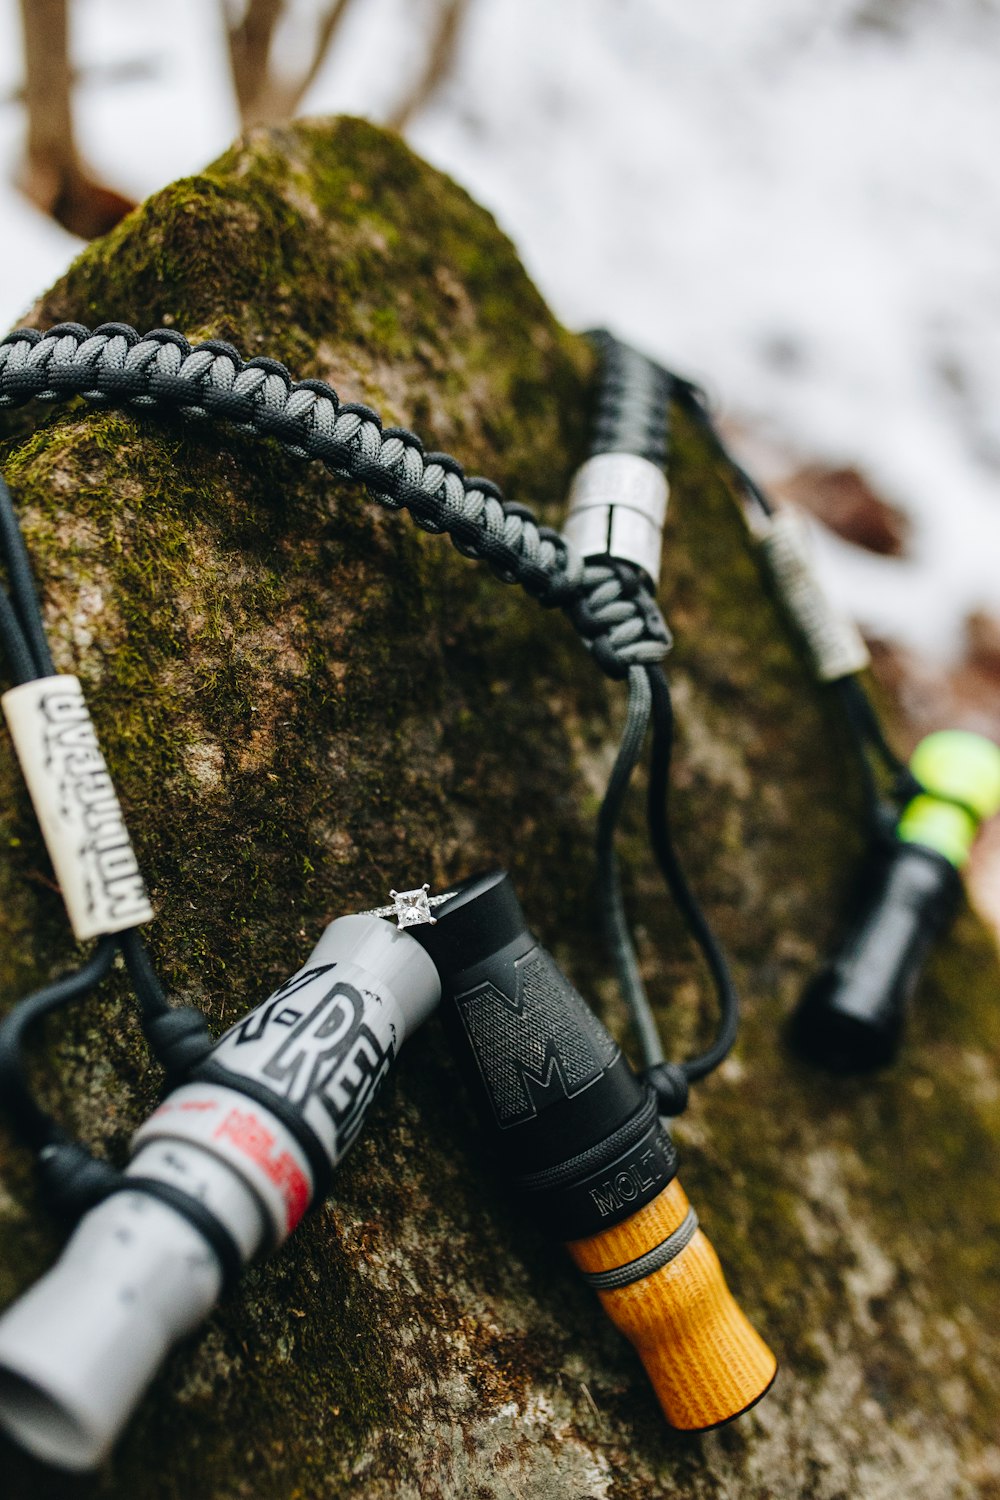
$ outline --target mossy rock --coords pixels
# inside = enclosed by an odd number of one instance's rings
[[[667,1431],[639,1364],[558,1249],[547,1244],[493,1179],[436,1019],[410,1043],[326,1204],[169,1360],[106,1471],[73,1481],[0,1447],[8,1499],[263,1500],[701,1497],[952,1500],[1000,1495],[996,1392],[1000,1386],[1000,1015],[996,950],[981,925],[965,911],[921,989],[902,1062],[865,1083],[833,1082],[792,1061],[780,1037],[785,1016],[830,935],[859,850],[860,787],[837,713],[813,682],[761,580],[726,480],[678,414],[662,603],[678,637],[671,668],[679,717],[674,810],[684,861],[733,957],[746,1000],[742,1041],[677,1127],[685,1185],[747,1311],[781,1355],[776,1389],[738,1425],[695,1439]],[[149,941],[175,998],[202,1006],[220,1030],[294,970],[333,915],[381,902],[390,885],[437,884],[498,862],[511,868],[530,920],[628,1049],[633,1042],[595,933],[591,846],[595,810],[623,715],[622,689],[601,679],[567,622],[320,469],[215,429],[80,407],[8,414],[0,453],[38,569],[58,666],[83,677],[159,913]],[[251,135],[200,176],[165,189],[83,254],[30,320],[122,321],[229,339],[375,406],[557,522],[568,478],[583,454],[592,358],[551,316],[490,216],[392,136],[352,119]],[[160,1089],[119,974],[93,1002],[50,1027],[36,1053],[39,1087],[70,1128],[117,1160]],[[0,992],[6,1004],[69,964],[74,951],[7,737],[0,738]],[[692,1049],[714,1024],[705,976],[649,865],[637,821],[625,836],[642,961],[672,1056]],[[55,1255],[60,1231],[35,1198],[30,1158],[0,1138],[0,1297],[12,1299]]]

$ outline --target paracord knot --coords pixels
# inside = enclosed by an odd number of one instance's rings
[[[41,1187],[46,1200],[54,1211],[71,1222],[75,1222],[117,1187],[123,1175],[116,1167],[95,1157],[81,1143],[67,1140],[47,1145],[39,1154],[38,1169]]]
[[[656,1094],[658,1111],[663,1117],[674,1118],[683,1113],[687,1106],[689,1098],[689,1081],[684,1070],[680,1065],[668,1062],[664,1062],[647,1069],[643,1077]]]
[[[155,1056],[168,1075],[175,1078],[186,1073],[208,1056],[214,1045],[204,1014],[194,1006],[181,1006],[171,1008],[148,1020],[145,1027],[147,1039]]]
[[[585,564],[580,592],[565,608],[570,619],[591,653],[606,674],[616,679],[624,679],[633,665],[652,665],[664,659],[671,649],[672,637],[656,601],[645,586],[635,569],[619,559]]]

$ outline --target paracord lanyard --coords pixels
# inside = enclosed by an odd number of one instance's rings
[[[411,431],[385,427],[371,407],[342,402],[331,386],[319,380],[294,381],[279,362],[262,356],[245,362],[231,345],[213,340],[194,347],[172,329],[143,334],[114,322],[93,331],[69,322],[46,331],[19,329],[0,342],[0,408],[81,397],[90,404],[171,413],[277,439],[294,457],[319,459],[337,476],[363,483],[374,500],[391,509],[407,509],[424,530],[447,534],[462,555],[487,563],[501,581],[519,584],[545,607],[562,607],[603,672],[628,684],[627,726],[597,822],[598,883],[618,979],[637,1026],[642,1053],[663,1114],[676,1115],[686,1104],[688,1081],[703,1077],[722,1061],[735,1039],[739,1008],[724,956],[681,871],[669,832],[667,798],[672,732],[671,693],[662,667],[671,639],[653,595],[650,568],[604,550],[583,557],[560,533],[539,524],[529,508],[508,501],[490,480],[467,476],[456,458],[427,450]],[[123,954],[139,1003],[140,1021],[153,1053],[174,1077],[205,1057],[212,1044],[202,1015],[190,1007],[170,1008],[134,925],[117,930],[106,923],[94,955],[74,972],[15,1005],[0,1027],[0,1090],[24,1139],[41,1153],[42,1171],[56,1195],[76,1213],[107,1189],[110,1168],[90,1157],[36,1102],[26,1082],[22,1049],[25,1031],[41,1016],[85,997],[108,973],[117,949]],[[647,813],[651,843],[670,890],[706,958],[720,998],[719,1037],[705,1053],[680,1065],[666,1063],[640,975],[624,910],[614,838],[623,799],[651,718],[654,727]],[[607,338],[597,341],[603,359],[592,454],[629,456],[663,470],[672,379],[651,362]],[[6,485],[0,489],[3,549],[11,593],[0,589],[0,638],[18,684],[76,681],[54,676],[28,557]]]

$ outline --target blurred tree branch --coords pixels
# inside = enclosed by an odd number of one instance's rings
[[[83,166],[76,149],[71,106],[72,80],[69,56],[67,0],[20,0],[25,53],[25,101],[27,117],[26,155],[19,177],[19,186],[28,198],[71,232],[88,239],[104,234],[134,206],[131,201],[95,180]]]
[[[70,62],[68,0],[20,0],[25,56],[25,82],[22,95],[27,117],[26,152],[18,183],[25,196],[67,229],[85,238],[95,238],[113,227],[134,205],[130,200],[96,180],[80,159],[74,134],[72,100],[75,77]],[[286,122],[293,118],[332,50],[353,0],[313,0],[314,22],[310,44],[297,69],[291,75],[278,66],[276,39],[290,12],[289,0],[221,0],[233,88],[243,127]],[[438,0],[428,26],[428,52],[418,77],[389,112],[387,124],[400,133],[427,104],[453,69],[461,31],[472,0]]]
[[[262,90],[267,74],[274,31],[284,9],[284,0],[248,0],[241,17],[229,0],[223,0],[223,11],[226,23],[231,75],[241,119],[247,125],[255,102]]]
[[[233,84],[243,128],[259,124],[280,123],[293,117],[333,46],[339,28],[347,13],[351,0],[335,0],[321,7],[308,62],[294,77],[284,77],[275,69],[273,51],[275,33],[287,9],[287,0],[248,0],[239,13],[231,0],[223,0]]]
[[[425,66],[412,88],[402,98],[385,121],[389,127],[402,133],[415,115],[424,108],[452,71],[462,28],[470,7],[470,0],[440,0],[435,26]]]
[[[352,0],[333,0],[320,6],[308,62],[292,77],[283,77],[275,65],[274,44],[276,33],[289,8],[287,0],[222,0],[234,90],[243,126],[280,123],[293,117],[332,49]],[[417,79],[390,112],[386,123],[401,133],[419,111],[425,107],[453,68],[461,29],[470,8],[470,0],[437,0],[426,61]]]

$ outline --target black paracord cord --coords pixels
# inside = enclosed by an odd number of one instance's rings
[[[16,614],[27,646],[33,658],[35,673],[38,677],[54,675],[55,670],[45,630],[37,588],[30,560],[10,493],[5,481],[0,474],[0,547],[11,587]]]
[[[898,804],[906,801],[919,790],[919,785],[903,762],[897,758],[885,740],[868,697],[855,678],[844,678],[830,685],[839,702],[852,740],[862,777],[862,789],[867,825],[876,836],[893,828],[898,818]],[[892,800],[886,797],[881,788],[877,771],[878,760],[890,781]]]
[[[653,850],[675,903],[685,920],[710,969],[719,1001],[720,1017],[716,1039],[704,1053],[680,1065],[686,1077],[691,1083],[706,1076],[723,1062],[736,1040],[739,1023],[739,999],[725,954],[687,881],[673,844],[669,818],[669,782],[673,737],[673,710],[667,677],[661,668],[651,668],[648,673],[652,692],[653,746],[649,775],[647,820]]]
[[[15,682],[19,685],[34,680],[38,675],[34,657],[28,644],[16,612],[5,589],[0,588],[0,634]]]
[[[101,942],[93,958],[68,974],[17,1003],[0,1024],[0,1097],[17,1129],[27,1143],[37,1150],[62,1138],[61,1128],[35,1101],[28,1083],[23,1052],[24,1036],[33,1023],[52,1010],[87,997],[109,971],[116,947],[113,939]],[[54,669],[44,630],[34,578],[9,490],[0,474],[0,550],[12,591],[0,587],[0,641],[17,684],[22,684],[53,673]]]
[[[172,1011],[136,928],[99,940],[91,958],[71,972],[18,1002],[0,1022],[0,1099],[23,1140],[37,1150],[69,1143],[69,1138],[55,1120],[36,1101],[28,1083],[24,1047],[27,1031],[49,1012],[87,999],[110,971],[116,951],[121,950],[139,1003],[141,1024],[156,1054],[164,1057],[160,1039],[189,1021],[187,1009]],[[0,643],[18,685],[56,674],[45,631],[34,574],[8,486],[0,474],[0,553],[10,585],[10,593],[0,586]]]
[[[759,510],[764,517],[772,517],[776,508],[766,493],[736,459],[724,442],[712,417],[711,406],[707,393],[695,383],[670,371],[666,371],[674,400],[702,427],[717,455],[734,476],[748,498]]]
[[[597,849],[598,880],[605,929],[623,995],[631,1013],[649,1081],[656,1090],[661,1113],[675,1117],[686,1107],[689,1083],[703,1079],[723,1062],[737,1039],[739,1020],[739,998],[724,952],[686,878],[673,842],[668,815],[669,778],[673,732],[673,713],[668,681],[662,668],[635,668],[630,672],[628,714],[620,748],[598,816]],[[651,716],[653,724],[653,747],[649,773],[647,819],[652,848],[670,893],[710,971],[719,1004],[720,1017],[714,1042],[704,1053],[678,1064],[668,1063],[638,964],[626,913],[614,841],[628,785],[640,755]]]
[[[899,806],[918,794],[921,788],[905,763],[891,748],[867,693],[856,675],[847,675],[827,684],[838,700],[854,746],[861,774],[866,818],[871,832],[877,839],[897,823]],[[720,459],[733,476],[745,497],[764,519],[770,520],[775,514],[775,506],[762,488],[736,459],[724,442],[713,419],[707,395],[697,384],[671,373],[675,399],[696,420]],[[886,797],[880,787],[878,766],[889,781],[890,797]]]
[[[76,970],[18,1002],[0,1023],[0,1098],[20,1137],[36,1151],[65,1140],[67,1136],[51,1115],[39,1105],[28,1084],[23,1050],[27,1032],[36,1023],[51,1012],[87,998],[109,973],[117,950],[117,943],[113,937],[106,937],[99,940],[91,958]]]
[[[642,979],[626,914],[615,840],[624,800],[633,772],[641,754],[649,723],[652,699],[647,671],[638,665],[629,672],[627,720],[617,755],[598,815],[596,842],[597,880],[606,937],[621,989],[632,1016],[646,1067],[659,1065],[665,1061],[661,1042]]]
[[[850,677],[841,680],[835,684],[847,713],[853,724],[879,758],[886,773],[901,783],[900,791],[905,796],[914,794],[910,789],[918,786],[905,762],[893,750],[889,744],[870,700],[857,679]]]
[[[687,1105],[688,1083],[705,1077],[725,1059],[737,1037],[739,1013],[738,995],[721,948],[684,875],[670,832],[667,802],[673,723],[669,684],[661,665],[633,666],[629,673],[629,704],[625,731],[599,814],[597,840],[598,879],[605,929],[623,995],[629,1006],[649,1081],[655,1088],[662,1114],[677,1115]],[[640,755],[651,715],[654,729],[648,808],[649,835],[664,879],[708,966],[717,995],[720,1016],[716,1038],[706,1053],[680,1064],[668,1064],[640,971],[626,914],[614,840],[627,787]],[[600,329],[587,335],[602,358],[590,449],[593,456],[612,453],[632,454],[666,470],[672,376],[654,362]]]

